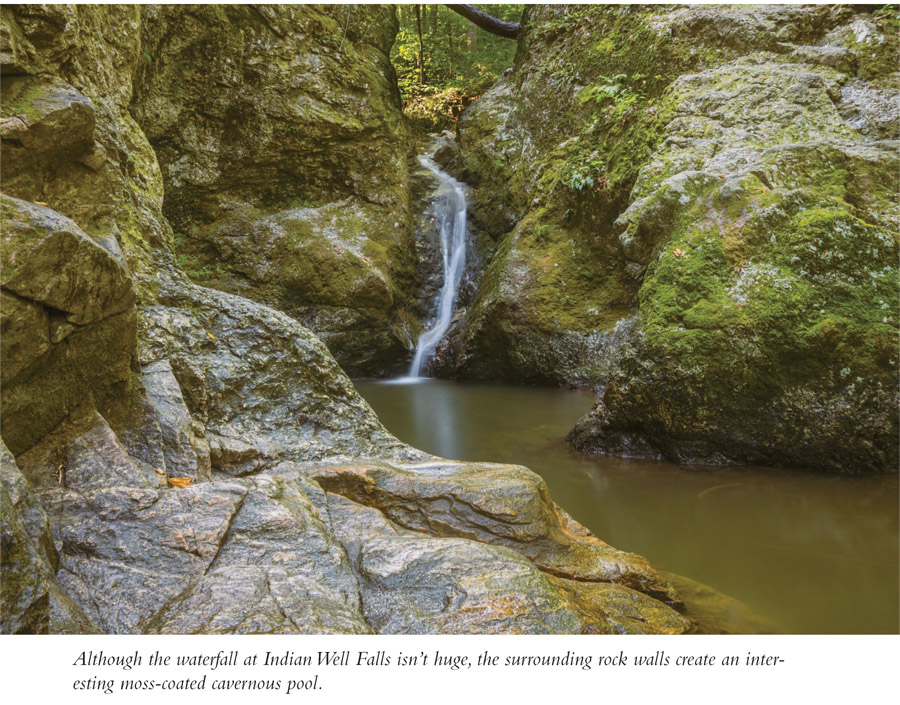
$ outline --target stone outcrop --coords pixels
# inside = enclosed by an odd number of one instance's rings
[[[46,207],[3,195],[0,207],[3,221],[1,286],[3,335],[2,412],[4,419],[3,438],[14,453],[21,453],[58,425],[86,394],[92,394],[99,400],[120,393],[129,386],[136,341],[135,297],[130,280],[120,263],[103,247],[83,232],[73,221]]]
[[[357,256],[356,246],[386,244],[374,230],[332,257],[320,251],[331,230],[355,213],[377,227],[388,210],[397,212],[398,244],[409,231],[401,127],[374,119],[397,109],[385,53],[395,25],[385,8],[186,8],[4,5],[0,43],[3,77],[3,369],[2,538],[2,631],[66,633],[447,633],[676,632],[696,630],[671,583],[640,557],[616,550],[594,538],[553,503],[542,480],[523,468],[444,462],[402,444],[385,430],[321,341],[293,317],[268,306],[260,293],[198,287],[168,219],[214,234],[250,221],[261,242],[295,227],[302,282],[312,274],[385,312],[393,286],[375,255],[345,281],[332,265]],[[294,207],[259,189],[283,167],[298,186],[290,195],[324,200],[317,206]],[[270,80],[274,97],[259,110],[240,98]],[[367,87],[358,72],[338,75],[344,63],[374,72]],[[214,31],[241,22],[247,33],[223,39]],[[296,112],[261,125],[263,112],[280,107]],[[363,104],[377,104],[366,118],[338,119]],[[294,159],[313,144],[320,154],[311,162]],[[291,125],[322,129],[292,137]],[[223,60],[239,38],[234,67]],[[238,163],[252,148],[260,161]],[[207,142],[225,161],[210,161]],[[358,151],[366,163],[347,164]]]
[[[389,53],[398,26],[392,8],[346,6],[293,7],[245,6],[150,7],[143,9],[136,95],[130,108],[157,154],[167,195],[163,210],[176,231],[176,252],[183,269],[194,281],[257,300],[284,311],[308,326],[324,341],[343,368],[352,374],[381,374],[399,364],[409,353],[397,330],[415,294],[415,254],[412,236],[407,159],[409,145]]]
[[[536,6],[527,8],[515,66],[460,119],[456,171],[475,184],[474,219],[496,236],[496,250],[457,340],[455,367],[461,378],[593,386],[601,400],[569,436],[575,447],[590,452],[691,462],[805,466],[838,471],[896,471],[898,422],[897,373],[898,305],[898,48],[896,11],[821,6],[661,7]]]

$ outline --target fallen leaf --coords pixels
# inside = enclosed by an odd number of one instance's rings
[[[722,173],[718,173],[718,177],[724,179],[725,177],[726,176]]]
[[[207,331],[207,335],[211,340],[215,341],[216,339],[214,335],[208,332]]]
[[[35,204],[43,206],[48,206],[48,203],[44,202],[34,201]]]
[[[168,482],[171,486],[179,488],[184,488],[192,484],[192,479],[187,477],[168,477]]]
[[[362,261],[364,261],[366,263],[370,263],[370,260],[366,257],[362,257]]]

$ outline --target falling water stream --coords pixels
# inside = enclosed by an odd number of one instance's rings
[[[433,212],[438,224],[443,270],[443,283],[437,297],[437,314],[433,325],[419,337],[414,357],[409,370],[409,378],[421,378],[423,368],[446,333],[450,325],[458,295],[466,260],[467,230],[466,212],[467,208],[464,186],[441,170],[429,155],[419,155],[419,162],[438,178],[440,185],[436,193],[436,200]]]

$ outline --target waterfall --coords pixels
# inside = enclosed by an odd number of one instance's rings
[[[466,200],[463,185],[441,170],[429,156],[419,155],[419,162],[436,175],[440,183],[433,212],[438,223],[443,269],[443,283],[437,297],[437,314],[433,325],[419,337],[414,357],[408,375],[414,378],[420,377],[422,369],[449,328],[454,311],[465,266],[467,241]]]

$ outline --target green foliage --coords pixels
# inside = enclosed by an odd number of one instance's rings
[[[550,74],[552,80],[556,83],[563,87],[568,87],[578,79],[578,71],[576,66],[571,62],[565,62],[555,71]]]
[[[549,38],[556,34],[582,28],[589,19],[588,10],[582,7],[568,12],[562,16],[543,23],[533,30],[533,36],[541,38]]]
[[[218,263],[211,267],[209,262],[204,262],[198,256],[183,251],[187,246],[188,238],[183,232],[174,232],[173,236],[176,254],[176,263],[182,268],[189,278],[195,281],[207,281],[211,279],[215,276],[220,277],[225,274],[224,270]]]
[[[604,159],[595,151],[586,154],[580,151],[566,163],[566,172],[564,176],[564,180],[568,187],[574,190],[581,191],[587,188],[604,189],[608,184],[605,176],[606,166]]]
[[[404,105],[404,112],[408,118],[426,130],[435,129],[447,129],[452,128],[461,113],[477,96],[482,91],[465,91],[452,86],[441,88],[434,86],[422,86],[411,92]]]
[[[579,92],[578,99],[582,104],[592,101],[600,105],[610,105],[614,117],[620,117],[631,113],[644,101],[648,106],[653,104],[653,99],[648,100],[641,90],[628,85],[629,80],[627,74],[618,74],[612,77],[599,76],[604,83],[587,86]],[[645,76],[641,74],[634,74],[630,80],[632,84],[645,82]]]
[[[614,98],[620,94],[624,86],[624,82],[627,78],[626,74],[618,74],[611,78],[604,76],[600,76],[601,80],[607,82],[602,85],[596,85],[588,87],[582,90],[579,96],[580,102],[585,102],[592,98],[597,102],[599,102],[606,98]]]
[[[594,178],[588,173],[577,171],[573,171],[570,176],[568,184],[570,188],[581,191],[586,187],[590,187],[594,186]]]
[[[477,27],[443,5],[420,5],[418,20],[415,5],[399,5],[397,9],[400,28],[391,53],[391,60],[396,71],[405,113],[425,129],[452,127],[463,108],[484,92],[511,65],[516,49],[516,42],[493,35]],[[479,8],[503,20],[518,21],[523,8],[522,4],[479,4]],[[422,56],[424,73],[419,70],[419,26],[422,30]]]
[[[176,260],[178,264],[192,280],[207,280],[212,276],[213,272],[211,268],[206,264],[202,263],[196,256],[183,253],[176,255]]]

